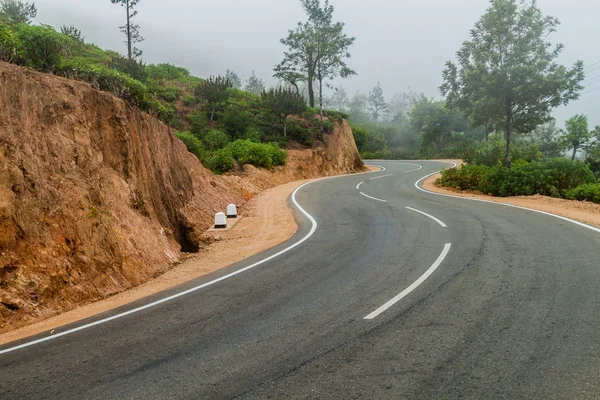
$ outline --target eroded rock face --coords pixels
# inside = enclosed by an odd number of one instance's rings
[[[82,303],[102,298],[140,283],[164,271],[179,258],[180,251],[197,251],[199,244],[198,237],[210,224],[213,214],[230,203],[240,203],[240,196],[206,170],[164,124],[106,93],[97,92],[87,84],[66,80],[0,62],[0,316],[4,325],[16,316],[61,311]]]
[[[248,167],[236,176],[215,176],[196,159],[163,123],[107,93],[96,91],[88,85],[0,62],[0,332],[13,329],[39,317],[47,317],[111,295],[142,283],[162,273],[179,260],[182,252],[198,251],[199,237],[212,223],[215,211],[223,211],[230,202],[241,205],[253,195],[267,188],[293,180],[358,171],[363,166],[348,123],[338,124],[333,135],[326,135],[327,141],[313,149],[289,151],[288,165],[271,171]]]

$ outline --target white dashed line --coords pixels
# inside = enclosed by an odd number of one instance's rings
[[[411,285],[399,294],[364,318],[364,319],[368,320],[372,320],[385,311],[401,300],[413,291],[425,281],[441,264],[447,255],[451,247],[451,243],[447,243],[439,257],[429,269]]]
[[[421,214],[428,217],[436,222],[441,226],[445,228],[447,227],[447,225],[437,218],[431,215],[424,212],[411,207],[409,207],[407,206],[406,208],[413,211]]]
[[[362,192],[360,192],[360,194],[370,199],[372,199],[380,202],[387,203],[387,201],[385,200],[379,199],[368,195]]]

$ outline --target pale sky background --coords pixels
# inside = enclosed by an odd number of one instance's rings
[[[187,68],[193,75],[204,77],[213,74],[223,74],[226,69],[233,69],[244,81],[254,72],[268,83],[274,84],[272,68],[281,60],[284,47],[278,42],[297,22],[305,18],[299,0],[140,0],[137,22],[146,41],[137,46],[144,50],[143,60],[148,63],[166,62]],[[462,42],[468,38],[469,31],[488,6],[488,0],[330,0],[336,9],[335,19],[345,22],[347,34],[357,37],[348,66],[358,71],[358,76],[334,82],[344,85],[350,96],[357,90],[368,93],[380,80],[388,99],[396,92],[407,91],[409,87],[430,97],[440,98],[437,88],[441,83],[441,73],[447,60],[453,59]],[[586,91],[579,100],[557,110],[555,115],[561,127],[565,119],[577,113],[588,114],[591,126],[600,125],[600,4],[600,0],[538,0],[538,5],[545,13],[558,17],[561,22],[558,32],[551,36],[550,41],[563,43],[566,47],[559,61],[570,66],[578,59],[582,59],[588,69]],[[123,8],[105,0],[34,0],[39,9],[36,21],[58,27],[63,24],[74,25],[82,30],[86,40],[103,48],[126,52],[118,26],[123,25],[125,16]]]

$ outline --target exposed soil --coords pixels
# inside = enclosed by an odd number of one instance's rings
[[[205,246],[202,235],[212,223],[215,212],[225,210],[227,204],[234,203],[245,213],[244,204],[262,191],[276,185],[300,179],[362,171],[364,167],[347,123],[337,124],[334,132],[312,149],[289,151],[288,165],[269,172],[244,165],[236,173],[216,177],[196,159],[163,123],[107,93],[97,91],[88,84],[69,80],[0,62],[0,333],[115,295],[160,276],[187,257],[187,253],[202,252]]]
[[[555,214],[585,223],[600,228],[600,205],[590,202],[559,199],[541,195],[509,197],[504,198],[491,196],[478,193],[465,192],[436,185],[436,181],[441,177],[441,174],[437,174],[423,181],[423,187],[428,190],[439,193],[484,200],[515,205]]]

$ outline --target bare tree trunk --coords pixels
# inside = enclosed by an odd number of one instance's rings
[[[314,93],[313,82],[314,76],[310,73],[309,73],[307,82],[308,86],[309,102],[310,107],[314,108],[315,106],[315,98]]]
[[[129,61],[131,61],[133,57],[132,52],[132,43],[131,32],[130,15],[129,0],[126,0],[126,4],[127,24],[127,39],[128,53],[128,57]]]
[[[576,157],[577,151],[577,146],[574,146],[573,149],[572,157],[572,161],[574,161]]]
[[[486,121],[484,127],[485,125],[485,141],[488,142],[489,140],[489,121]]]
[[[323,78],[319,79],[319,90],[320,110],[320,125],[321,133],[325,132],[324,131],[323,120],[324,115],[323,114],[323,102],[322,83],[322,79]]]
[[[506,147],[506,152],[505,163],[506,167],[511,168],[511,139],[512,117],[512,109],[510,104],[507,100],[506,105],[506,120],[505,133],[507,146]]]
[[[287,115],[284,119],[284,137],[288,138],[287,137]]]

